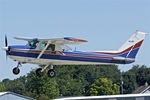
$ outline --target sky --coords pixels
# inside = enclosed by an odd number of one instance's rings
[[[132,68],[132,66],[137,64],[141,65],[145,65],[150,67],[150,0],[0,0],[0,81],[6,78],[14,79],[27,74],[33,69],[38,68],[38,65],[29,64],[25,64],[19,69],[21,70],[20,74],[16,76],[12,74],[12,68],[16,67],[17,63],[8,58],[6,61],[5,53],[1,48],[4,47],[4,37],[6,33],[8,40],[8,45],[21,44],[26,44],[26,42],[24,41],[15,40],[14,37],[19,36],[17,37],[49,38],[69,36],[88,40],[88,42],[84,44],[72,46],[78,50],[88,51],[113,50],[118,50],[123,44],[137,29],[144,32],[148,33],[142,46],[137,56],[135,63],[127,65],[119,65],[119,69],[122,71],[126,71]]]

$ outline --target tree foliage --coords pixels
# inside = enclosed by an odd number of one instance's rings
[[[120,85],[120,81],[121,73],[117,66],[115,65],[68,65],[65,65],[61,66],[55,66],[56,73],[56,77],[54,78],[50,78],[46,75],[48,70],[45,71],[43,76],[41,77],[37,77],[34,70],[27,74],[27,76],[23,76],[17,79],[12,80],[6,79],[2,80],[2,82],[0,82],[0,91],[10,91],[34,98],[38,100],[47,100],[60,97],[71,96],[76,96],[95,95],[99,95],[118,94],[119,92],[118,85]],[[149,68],[145,66],[134,65],[133,68],[127,71],[122,73],[123,77],[124,85],[123,83],[124,93],[130,93],[136,89],[138,87],[148,82],[149,85],[150,83],[150,68]]]
[[[3,83],[0,82],[0,92],[2,92],[6,91],[6,89]]]
[[[133,69],[128,70],[127,72],[123,73],[123,77],[124,85],[123,84],[124,89],[124,93],[131,93],[138,88],[138,87],[144,85],[147,81],[149,85],[150,83],[150,68],[149,68],[144,65],[140,66],[139,65],[135,65],[131,68]]]
[[[113,65],[81,65],[72,66],[74,65],[68,65],[66,66],[57,66],[56,68],[56,72],[58,72],[57,76],[58,82],[60,89],[60,94],[63,96],[75,96],[90,95],[90,87],[91,85],[96,79],[106,77],[111,80],[115,83],[118,83],[120,80],[120,71],[117,66]]]
[[[7,91],[16,92],[14,93],[23,94],[25,91],[25,84],[21,81],[22,77],[18,78],[20,79],[16,79],[12,81],[13,80],[5,79],[2,81],[4,85],[5,86]]]
[[[32,97],[37,99],[39,100],[39,99],[44,97],[44,95],[47,97],[52,99],[58,97],[59,95],[59,89],[55,78],[52,78],[52,79],[46,76],[48,75],[44,74],[43,77],[38,77],[36,76],[34,71],[33,71],[29,73],[27,77],[27,79],[26,88],[28,92],[32,93]]]
[[[112,81],[107,79],[108,78],[100,78],[96,80],[95,81],[91,86],[90,90],[90,94],[95,96],[102,95],[110,95],[119,94],[120,92],[120,88],[117,84],[113,84],[113,82]]]

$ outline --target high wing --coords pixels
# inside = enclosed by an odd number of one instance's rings
[[[36,39],[40,42],[45,42],[46,44],[45,48],[42,50],[36,59],[40,59],[43,54],[50,44],[62,45],[67,44],[80,44],[88,41],[86,40],[76,38],[68,37],[63,37],[65,38],[60,38],[46,39],[41,39],[33,38]],[[30,41],[34,39],[26,38],[15,37],[15,39],[19,40]]]
[[[59,38],[45,39],[38,39],[39,42],[48,42],[54,44],[62,44],[60,45],[67,44],[80,44],[85,42],[89,42],[86,40],[81,39],[77,38],[69,37],[65,37],[63,38]],[[30,39],[32,38],[29,38],[15,37],[15,39],[19,40],[30,41],[34,38]]]

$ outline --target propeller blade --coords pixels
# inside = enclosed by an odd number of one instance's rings
[[[9,46],[8,45],[7,36],[5,34],[5,47]]]
[[[7,49],[8,46],[7,35],[5,35],[5,46]],[[6,50],[6,62],[7,60],[8,50]]]

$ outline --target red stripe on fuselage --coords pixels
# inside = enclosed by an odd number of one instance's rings
[[[103,58],[103,59],[112,59],[113,56],[112,55],[109,56],[108,54],[107,56],[99,56],[99,55],[95,56],[94,55],[84,55],[84,54],[66,54],[62,56],[70,56],[70,57],[82,57],[82,58]],[[15,51],[15,52],[36,53],[36,54],[40,54],[41,51],[40,50],[26,50],[24,49],[24,50],[23,49],[13,49],[11,51]],[[53,52],[52,51],[45,51],[44,54],[49,54],[49,55],[62,55],[62,52],[59,51],[53,51]],[[57,52],[59,52],[57,53]],[[58,54],[59,53],[59,54]]]
[[[132,46],[125,50],[121,52],[113,53],[101,52],[93,52],[93,53],[106,54],[122,54],[127,52],[131,50],[132,48],[133,50],[139,48],[142,44],[143,40],[139,42],[134,45],[134,48],[133,47],[133,46]]]
[[[11,51],[23,52],[28,53],[35,53],[40,54],[41,52],[41,50],[36,50],[24,49],[12,49]],[[44,51],[44,54],[62,54],[62,52],[58,51]]]

